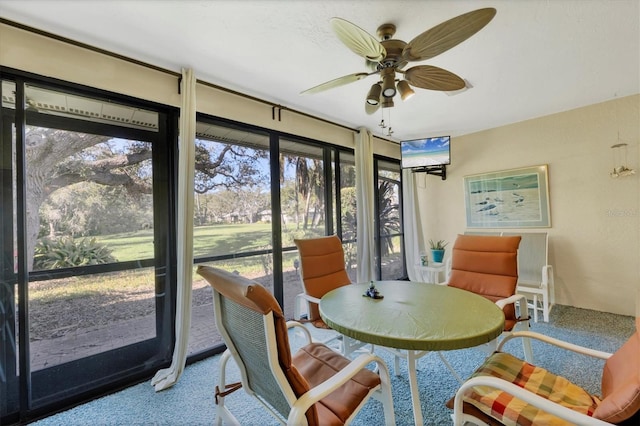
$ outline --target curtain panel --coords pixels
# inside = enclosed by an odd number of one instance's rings
[[[159,370],[153,378],[151,382],[157,392],[174,386],[184,369],[187,355],[191,316],[192,286],[193,256],[193,220],[196,117],[196,97],[195,92],[196,80],[192,69],[182,69],[181,89],[182,97],[179,126],[178,193],[177,232],[177,292],[175,329],[176,339],[171,366],[166,369]]]
[[[374,243],[375,227],[374,188],[376,187],[373,181],[373,138],[371,132],[365,128],[359,128],[355,138],[356,197],[357,207],[356,217],[357,225],[357,282],[367,282],[375,279],[375,247]]]

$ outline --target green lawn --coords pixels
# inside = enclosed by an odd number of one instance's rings
[[[271,248],[271,223],[255,223],[251,224],[231,224],[194,227],[194,257],[214,256],[245,252]],[[153,230],[140,230],[142,231],[96,237],[97,241],[107,245],[112,251],[113,256],[119,261],[124,261],[153,258]],[[306,231],[283,231],[283,247],[293,247],[293,238],[299,238],[323,235],[322,228]]]
[[[126,271],[85,276],[80,276],[62,280],[47,280],[39,282],[31,287],[30,300],[46,303],[62,299],[126,291],[138,291],[154,287],[153,271],[146,268],[138,271]],[[254,251],[271,248],[271,224],[265,223],[249,224],[217,225],[197,227],[194,230],[194,257],[213,256]],[[95,237],[97,241],[111,248],[113,256],[119,261],[126,261],[153,258],[153,234],[151,230],[143,230],[135,232]],[[236,270],[247,277],[255,277],[264,275],[271,270],[271,255],[259,255],[216,262],[216,266],[230,270]],[[283,234],[283,246],[288,247],[293,246],[293,238],[306,236],[303,230],[298,232],[287,232]],[[284,269],[291,269],[297,253],[285,253],[283,259]],[[307,236],[322,235],[322,228],[314,232],[307,232]],[[194,280],[198,278],[194,271]]]
[[[141,290],[154,288],[153,268],[144,269],[75,277],[61,280],[47,280],[39,282],[30,289],[30,300],[45,303],[61,299]],[[196,227],[194,231],[194,258],[200,257],[243,253],[271,248],[271,225],[267,223],[219,225]],[[143,230],[136,232],[96,237],[97,241],[111,247],[113,256],[119,261],[126,261],[153,258],[153,235],[151,230]],[[272,255],[258,255],[247,257],[236,258],[215,262],[215,266],[239,273],[250,278],[258,277],[270,274],[272,270]],[[282,236],[284,247],[294,247],[293,238],[307,238],[324,235],[321,227],[310,231],[285,231]],[[297,252],[284,252],[283,257],[283,270],[293,270],[293,263],[297,256]],[[200,279],[194,271],[194,280]],[[398,247],[399,239],[394,246]],[[392,254],[386,261],[395,256]]]
[[[270,223],[255,223],[251,224],[231,224],[200,226],[194,228],[194,258],[238,254],[272,248]],[[108,246],[112,251],[112,255],[119,261],[126,261],[153,258],[153,230],[139,230],[141,231],[96,237],[97,241]],[[248,277],[254,277],[269,274],[272,270],[272,256],[268,255],[253,256],[216,262],[216,266],[230,270],[235,270]],[[323,227],[305,231],[283,231],[283,247],[294,247],[293,239],[324,235]],[[283,253],[283,265],[285,269],[292,268],[295,253]]]

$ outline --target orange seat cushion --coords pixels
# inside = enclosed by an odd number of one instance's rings
[[[316,406],[320,425],[343,425],[349,417],[368,395],[373,390],[381,384],[380,379],[378,375],[368,370],[361,370],[349,381],[321,400]],[[331,377],[351,363],[349,359],[319,343],[311,343],[298,350],[291,361],[303,378],[304,377],[311,387],[315,387]]]

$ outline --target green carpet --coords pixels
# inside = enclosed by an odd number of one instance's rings
[[[38,426],[61,425],[212,425],[215,417],[215,407],[213,395],[217,378],[217,356],[187,367],[182,377],[174,387],[156,394],[149,381],[33,423]],[[613,353],[635,330],[634,318],[612,314],[563,306],[554,306],[549,323],[533,323],[531,330],[581,345]],[[420,359],[418,366],[418,381],[424,419],[426,425],[442,425],[451,424],[450,411],[443,405],[456,391],[458,384],[437,356],[432,353]],[[537,342],[533,342],[535,363],[567,377],[577,384],[599,395],[602,361],[575,354]],[[393,358],[383,351],[377,351],[390,367],[397,425],[413,425],[413,418],[406,369],[406,363],[402,362],[400,376],[393,375]],[[274,425],[279,424],[256,402],[239,390],[225,399],[227,405],[243,425]],[[475,348],[444,353],[445,357],[462,377],[466,377],[484,360],[484,354]],[[358,426],[382,425],[384,421],[381,405],[376,401],[370,401],[364,408],[352,424]],[[522,346],[519,341],[507,343],[505,350],[522,358]],[[239,379],[235,366],[228,374],[228,383]]]

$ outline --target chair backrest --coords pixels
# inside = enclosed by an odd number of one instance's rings
[[[521,236],[521,240],[518,251],[518,284],[534,286],[539,287],[543,280],[543,267],[548,265],[548,234],[545,232],[524,232],[520,233],[504,232],[491,232],[471,231],[464,234],[467,235],[483,235],[487,236],[491,235],[500,236]]]
[[[345,268],[344,252],[341,240],[335,235],[309,239],[295,239],[294,241],[298,249],[300,258],[300,272],[305,292],[309,295],[320,299],[326,293],[337,288],[352,283]],[[309,321],[315,321],[320,318],[317,304],[310,304],[309,311]]]
[[[518,279],[517,259],[520,236],[458,235],[454,244],[452,252],[452,270],[448,285],[470,291],[483,296],[494,302],[512,296],[515,292]],[[505,329],[511,329],[516,320],[515,305],[509,304],[504,307],[505,319]]]
[[[602,376],[602,400],[594,412],[593,417],[615,424],[620,423],[636,415],[640,417],[640,318],[636,318],[636,331],[622,347],[606,360]]]
[[[518,284],[539,286],[543,279],[542,274],[543,267],[548,264],[548,234],[544,232],[505,233],[501,235],[506,236],[520,235],[522,239],[519,247],[518,262]]]
[[[258,283],[220,269],[201,265],[197,271],[213,288],[215,318],[217,327],[240,370],[243,386],[247,392],[251,393],[265,401],[274,408],[286,419],[295,400],[311,388],[308,383],[301,375],[292,363],[286,322],[281,308],[271,293]],[[317,408],[313,405],[306,413],[307,420],[310,425],[318,422]]]

